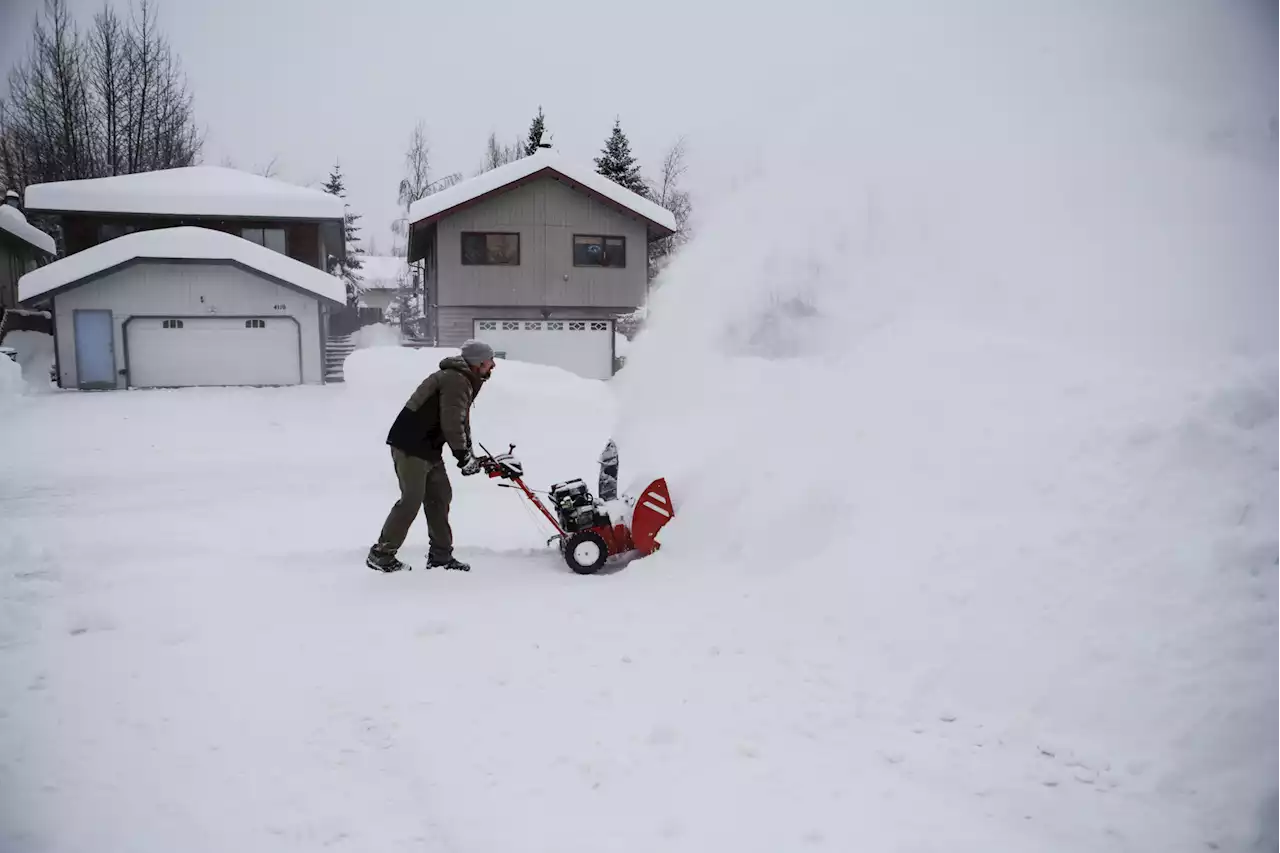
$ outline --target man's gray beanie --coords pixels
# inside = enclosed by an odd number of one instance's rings
[[[494,356],[494,352],[492,347],[482,341],[473,339],[465,342],[461,348],[461,354],[465,361],[470,365],[478,365],[487,360],[491,360]]]

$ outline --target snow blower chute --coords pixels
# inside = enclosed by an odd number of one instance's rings
[[[609,558],[635,552],[644,557],[658,550],[657,534],[674,514],[665,478],[655,479],[636,496],[617,497],[618,456],[614,443],[610,441],[600,459],[600,498],[595,498],[581,478],[554,484],[548,493],[552,510],[523,481],[523,465],[514,455],[515,444],[510,445],[507,453],[494,455],[481,445],[486,455],[479,460],[489,478],[509,481],[498,485],[519,489],[550,523],[557,533],[549,542],[557,544],[569,567],[578,574],[593,574],[600,570]]]

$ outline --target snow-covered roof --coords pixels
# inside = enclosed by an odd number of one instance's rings
[[[51,255],[57,253],[53,238],[28,222],[23,212],[12,206],[5,204],[0,206],[0,229],[29,244]]]
[[[377,256],[359,255],[362,266],[356,273],[361,278],[364,289],[398,289],[400,281],[407,275],[408,267],[406,258],[394,256]]]
[[[19,280],[19,301],[24,302],[136,259],[196,259],[233,261],[282,281],[299,289],[338,303],[345,302],[345,286],[342,280],[321,270],[232,234],[198,227],[184,226],[136,232],[113,239],[61,259],[23,275]]]
[[[343,219],[344,201],[328,193],[225,167],[193,166],[142,173],[101,178],[38,184],[27,187],[25,195],[26,209],[54,212],[77,212],[301,219]]]
[[[409,217],[411,223],[436,218],[454,208],[500,190],[508,185],[529,177],[544,170],[550,170],[669,231],[676,230],[674,215],[663,207],[617,184],[589,168],[564,158],[551,149],[541,149],[532,155],[519,159],[416,201],[410,206]]]

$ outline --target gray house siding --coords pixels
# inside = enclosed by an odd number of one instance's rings
[[[443,345],[446,308],[466,306],[517,307],[571,306],[596,309],[591,316],[609,315],[634,309],[644,302],[647,285],[647,225],[551,178],[542,178],[445,217],[436,225],[434,285]],[[518,266],[463,266],[461,234],[468,231],[517,232],[520,236],[520,262]],[[580,267],[573,266],[573,236],[579,234],[626,237],[626,266],[622,268]]]
[[[139,261],[56,295],[54,304],[59,384],[67,388],[77,387],[74,317],[75,310],[108,309],[112,314],[117,369],[125,368],[125,324],[130,317],[290,316],[298,321],[301,350],[301,378],[306,385],[324,382],[323,341],[323,313],[317,299],[238,267],[219,263]],[[118,375],[117,388],[128,388],[128,376]]]
[[[578,319],[612,318],[620,314],[630,312],[633,308],[619,306],[596,308],[572,307],[552,307],[545,309],[528,306],[490,306],[476,307],[441,307],[438,312],[438,345],[442,347],[457,347],[474,335],[474,319],[524,320],[561,319],[567,320]]]

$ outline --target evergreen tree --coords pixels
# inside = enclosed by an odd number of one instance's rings
[[[532,120],[527,139],[524,145],[524,156],[529,156],[534,154],[538,151],[539,147],[542,142],[545,131],[545,120],[542,108],[539,105],[536,117]]]
[[[616,119],[614,128],[602,151],[602,156],[595,159],[598,173],[620,185],[644,197],[648,197],[649,193],[648,187],[640,175],[639,165],[630,151],[629,141],[620,126],[620,120]]]
[[[336,263],[330,272],[343,279],[345,283],[348,305],[355,305],[359,292],[360,277],[357,272],[364,266],[360,256],[366,252],[359,245],[360,239],[357,234],[359,227],[356,222],[361,216],[351,212],[348,205],[344,205],[344,238],[346,246],[345,263]],[[339,164],[335,163],[333,170],[323,186],[324,191],[344,199],[345,203],[345,187]]]

